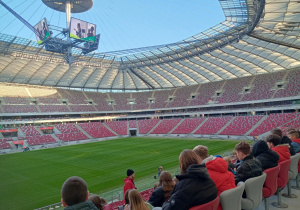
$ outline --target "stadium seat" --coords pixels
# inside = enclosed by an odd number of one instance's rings
[[[245,183],[243,182],[239,182],[236,188],[234,188],[224,191],[220,194],[220,202],[223,210],[241,210],[241,201],[242,197],[245,187]]]
[[[246,198],[242,198],[241,201],[241,203],[242,209],[247,210],[251,210],[257,208],[260,204],[263,198],[263,192],[262,194],[263,185],[266,179],[267,174],[263,172],[263,174],[257,177],[250,178],[245,181],[245,186]]]
[[[276,202],[272,202],[272,205],[278,208],[287,208],[288,206],[288,205],[281,202],[281,190],[287,185],[289,178],[289,168],[291,163],[291,159],[283,161],[279,163],[280,169],[278,176],[277,183],[277,195],[278,201]]]
[[[299,158],[298,165],[298,173],[296,177],[296,186],[292,186],[293,189],[300,190],[300,182],[299,184],[300,180],[300,160]],[[299,152],[298,154],[300,154]]]
[[[196,206],[193,207],[188,210],[217,210],[218,207],[220,202],[220,197],[218,196],[217,198],[212,201],[208,203]]]
[[[290,180],[295,179],[296,179],[296,178],[298,174],[298,164],[300,156],[299,152],[298,154],[297,154],[293,156],[291,156],[291,163],[289,169],[289,181],[288,181],[287,185],[288,189],[288,193],[283,193],[282,196],[290,198],[297,198],[297,196],[291,193],[291,182]]]
[[[278,164],[278,166],[264,170],[267,176],[265,182],[264,181],[263,192],[263,196],[265,204],[265,209],[268,210],[269,208],[269,197],[273,196],[276,193],[277,189],[277,183],[278,175],[280,170],[280,166]]]

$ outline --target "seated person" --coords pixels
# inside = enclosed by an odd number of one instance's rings
[[[213,156],[209,156],[208,152],[208,148],[207,147],[202,145],[197,145],[199,146],[196,146],[193,150],[196,154],[198,158],[199,162],[199,164],[205,163],[213,159]]]
[[[124,210],[151,210],[153,207],[145,202],[142,197],[138,190],[134,189],[133,189],[128,192],[128,194],[129,204],[126,204]]]
[[[92,201],[95,206],[100,210],[104,210],[105,206],[107,203],[105,199],[100,197],[101,196],[99,196],[95,194],[94,195],[90,195],[88,199],[88,200]]]
[[[175,186],[175,185],[173,182],[172,177],[170,173],[166,171],[163,171],[160,176],[159,179],[159,183],[158,187],[154,190],[148,201],[152,206],[157,207],[161,207],[165,201],[168,201],[170,197],[170,195],[173,190]]]
[[[237,167],[237,171],[235,177],[235,181],[236,185],[241,181],[245,182],[248,179],[254,177],[260,176],[262,173],[262,167],[260,161],[256,160],[251,154],[250,150],[250,146],[247,142],[243,141],[242,141],[236,145],[235,149],[237,153],[237,157],[240,161],[240,165]]]
[[[125,205],[128,205],[129,203],[129,199],[128,195],[131,190],[127,190],[124,196],[124,198],[125,204],[121,206],[118,207],[118,210],[124,210],[125,209]]]
[[[300,140],[298,131],[294,130],[292,130],[288,132],[288,136],[292,141],[291,146],[294,148],[295,152],[296,153],[300,152]]]
[[[279,156],[276,152],[271,150],[268,146],[266,142],[262,140],[260,140],[253,145],[252,151],[252,155],[261,162],[262,168],[264,170],[269,168],[276,167],[278,164]]]
[[[218,197],[223,191],[234,188],[236,187],[235,183],[235,179],[233,173],[228,171],[228,165],[226,161],[222,158],[218,157],[210,161],[205,164],[207,168],[208,174],[209,172],[210,177],[214,182],[218,190]]]
[[[292,141],[288,136],[283,136],[282,130],[278,128],[275,128],[271,130],[270,133],[273,134],[277,134],[279,137],[280,135],[281,141],[280,145],[281,144],[289,144],[289,149],[290,153],[292,156],[296,154],[295,153],[294,149],[291,145]]]
[[[217,197],[218,191],[214,183],[210,178],[205,165],[204,164],[200,164],[196,155],[192,150],[185,150],[181,152],[179,157],[180,171],[181,174],[176,176],[179,181],[176,185],[171,195],[170,199],[163,204],[162,209],[165,210],[187,210],[194,206],[196,206],[207,203],[213,200]]]
[[[228,171],[232,172],[234,175],[236,172],[236,165],[234,163],[233,164],[231,159],[230,156],[226,156],[222,158],[227,162],[228,166]]]
[[[280,144],[281,142],[281,137],[275,134],[270,134],[270,135],[266,137],[267,144],[270,149],[276,152],[279,156],[279,158],[278,163],[283,161],[286,160],[290,159],[291,154],[290,156],[289,145],[287,144]]]
[[[98,210],[96,206],[92,203],[94,202],[88,200],[89,195],[89,191],[87,189],[87,184],[82,178],[74,176],[69,178],[68,178],[64,183],[61,190],[61,197],[62,195],[61,201],[63,205],[65,210],[78,210],[82,209],[89,210]]]

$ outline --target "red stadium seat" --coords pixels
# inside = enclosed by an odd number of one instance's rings
[[[193,207],[188,210],[217,210],[220,202],[220,197],[218,196],[217,198],[212,201],[208,203],[196,206]]]
[[[263,196],[265,200],[265,209],[268,210],[269,208],[269,200],[268,198],[272,196],[276,193],[277,189],[277,183],[278,175],[280,170],[280,166],[278,164],[278,166],[264,170],[264,171],[267,175],[266,179],[264,183],[263,190]]]

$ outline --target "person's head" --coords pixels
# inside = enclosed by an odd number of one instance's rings
[[[292,140],[297,139],[299,138],[299,134],[298,131],[294,130],[292,130],[287,133],[288,137]]]
[[[195,164],[199,164],[199,160],[198,160],[197,156],[194,151],[190,150],[183,150],[180,155],[179,158],[179,162],[181,170],[181,174],[186,174],[187,168],[191,165]]]
[[[231,160],[230,156],[226,156],[222,158],[227,162],[228,165],[231,164]]]
[[[296,129],[294,128],[290,128],[286,129],[286,131],[287,133],[293,130],[296,131]]]
[[[281,139],[283,136],[282,130],[278,128],[275,128],[270,131],[271,134],[275,134],[279,136]]]
[[[233,158],[236,159],[237,159],[237,154],[236,150],[233,150],[232,155]]]
[[[87,189],[87,185],[85,181],[82,178],[75,176],[68,178],[64,183],[61,190],[61,197],[62,195],[61,201],[64,207],[69,206],[75,205],[79,203],[84,202],[88,200],[89,193]]]
[[[133,170],[132,169],[128,169],[127,172],[127,177],[130,179],[134,179],[135,175]]]
[[[149,209],[142,197],[140,193],[135,189],[131,190],[130,191],[128,194],[129,201],[131,208],[131,210],[149,210]]]
[[[276,134],[271,134],[267,136],[265,140],[266,140],[268,147],[271,148],[275,147],[281,143],[281,139],[280,136],[279,136]]]
[[[240,161],[244,159],[246,157],[250,155],[250,147],[249,143],[245,142],[246,141],[242,141],[238,143],[235,147],[235,152],[236,150],[238,160],[240,160]]]
[[[153,191],[154,190],[158,187],[159,187],[159,182],[156,182],[153,187]]]
[[[107,203],[105,199],[100,197],[100,196],[93,194],[94,195],[90,195],[88,199],[89,200],[93,202],[96,207],[100,210],[104,210],[104,208]]]
[[[165,200],[169,200],[169,199],[171,195],[172,194],[170,194],[172,190],[173,190],[175,186],[172,179],[172,175],[167,171],[163,171],[160,176],[159,179],[159,185],[162,186],[164,192]]]
[[[128,198],[129,192],[132,190],[127,190],[124,196],[125,204],[129,204],[129,196]]]
[[[77,28],[81,28],[81,27],[80,23],[77,23]]]
[[[158,167],[158,172],[162,172],[163,171],[163,167],[161,166]]]
[[[200,164],[201,163],[202,163],[204,159],[207,159],[205,158],[209,157],[208,149],[207,147],[202,145],[197,145],[199,146],[196,146],[193,150],[197,156]]]

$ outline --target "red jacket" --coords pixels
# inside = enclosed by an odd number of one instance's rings
[[[125,196],[126,191],[131,189],[135,189],[134,180],[135,179],[129,179],[127,176],[124,180],[124,198]]]
[[[277,147],[270,148],[274,151],[278,153],[279,157],[278,163],[283,161],[286,160],[290,159],[290,155],[291,155],[289,150],[289,146],[288,146],[284,144],[280,145],[275,146]]]
[[[292,140],[292,142],[296,142],[296,143],[300,144],[300,138]]]
[[[220,158],[216,158],[216,159],[210,161],[206,163],[206,166],[211,179],[213,180],[218,190],[218,197],[223,191],[234,188],[236,187],[235,183],[235,179],[233,173],[228,171],[228,165],[226,161],[224,159]]]

